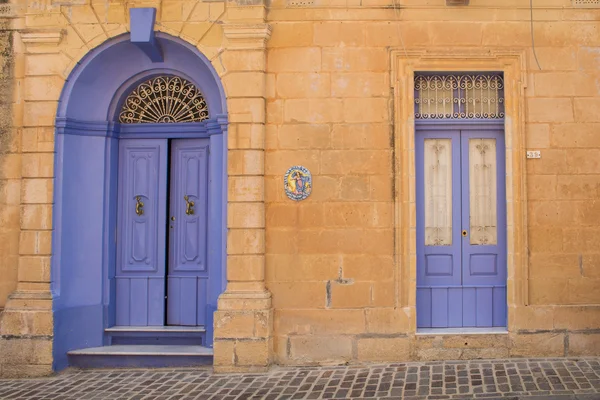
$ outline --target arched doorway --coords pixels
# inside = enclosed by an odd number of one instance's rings
[[[219,78],[208,60],[194,47],[169,35],[157,33],[156,40],[162,51],[162,61],[152,60],[125,35],[115,38],[92,50],[72,72],[62,93],[57,116],[52,282],[54,318],[54,369],[61,369],[68,364],[67,351],[122,343],[131,344],[168,343],[170,332],[176,331],[178,343],[212,345],[212,316],[218,296],[225,287],[226,119],[225,99]],[[179,326],[187,329],[167,330],[169,326]]]

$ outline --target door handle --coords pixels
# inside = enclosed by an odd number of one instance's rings
[[[194,214],[194,210],[193,208],[195,204],[195,202],[193,201],[189,201],[189,196],[185,194],[184,199],[186,202],[186,212],[185,210],[186,215],[192,215]]]
[[[139,216],[140,216],[144,214],[144,208],[143,210],[144,204],[141,200],[141,198],[140,196],[136,196],[136,198],[135,213]]]
[[[467,231],[465,230],[462,231],[462,236],[465,237],[468,235]]]

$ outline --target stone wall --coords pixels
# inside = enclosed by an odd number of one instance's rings
[[[2,229],[11,229],[0,251],[0,268],[13,268],[9,286],[0,284],[0,303],[14,287],[16,252],[18,247],[18,289],[6,306],[0,328],[0,354],[11,354],[11,368],[3,367],[0,374],[41,374],[50,371],[52,331],[50,272],[54,129],[58,98],[69,73],[90,49],[128,30],[128,7],[157,7],[157,29],[194,44],[210,59],[228,94],[229,131],[228,234],[227,288],[215,317],[215,366],[222,371],[265,369],[272,361],[286,364],[337,363],[358,360],[395,360],[598,353],[600,318],[600,262],[599,237],[600,157],[599,115],[600,9],[573,9],[570,0],[535,1],[534,34],[540,70],[532,55],[529,0],[471,0],[469,7],[450,7],[438,0],[358,0],[272,0],[266,7],[259,1],[90,1],[53,3],[46,1],[29,2],[23,11],[19,45],[23,45],[23,93],[13,121],[21,135],[8,149],[21,150],[24,157],[5,155],[3,194],[10,205],[2,210]],[[410,177],[411,151],[399,144],[410,141],[410,119],[399,119],[406,97],[398,80],[400,62],[422,51],[432,53],[421,57],[420,68],[480,66],[499,53],[510,54],[515,64],[510,91],[511,114],[507,117],[508,179],[511,189],[509,244],[509,335],[492,344],[491,339],[415,337],[414,197],[414,177]],[[314,189],[308,200],[297,203],[285,198],[282,175],[292,165],[303,165],[313,173]],[[541,150],[541,160],[524,160],[524,149]],[[443,53],[448,61],[457,53],[456,64],[428,61]],[[507,66],[498,60],[497,69]]]
[[[401,215],[403,193],[415,183],[394,165],[402,126],[413,121],[398,119],[399,104],[406,100],[394,80],[395,61],[389,53],[393,48],[399,59],[407,58],[416,51],[462,53],[476,49],[478,60],[486,58],[486,52],[522,53],[523,64],[519,80],[522,109],[507,118],[520,120],[522,135],[509,128],[513,143],[507,143],[508,176],[513,175],[515,193],[509,189],[509,212],[522,228],[509,226],[509,337],[501,353],[490,347],[484,352],[461,352],[460,357],[592,353],[599,336],[588,329],[600,327],[600,263],[598,258],[600,163],[599,75],[600,52],[599,9],[574,9],[569,0],[535,2],[534,31],[539,69],[532,54],[529,1],[471,1],[468,7],[446,7],[444,0],[402,1],[399,11],[393,9],[394,1],[327,1],[303,3],[272,1],[268,18],[274,29],[268,51],[266,166],[267,236],[267,286],[272,293],[275,312],[275,352],[277,362],[294,364],[408,358],[450,357],[442,342],[437,346],[415,336],[414,280],[412,254],[396,245],[402,224],[414,224],[414,214]],[[297,204],[285,198],[281,176],[292,165],[304,165],[313,173],[314,189],[310,199]],[[524,149],[541,150],[541,159],[524,161]],[[467,57],[457,56],[453,70],[474,62]],[[553,337],[552,346],[528,346],[522,343],[545,343],[545,334]],[[424,56],[421,67],[435,69],[440,65]],[[407,246],[415,242],[408,228]],[[425,341],[436,351],[422,351]],[[567,331],[580,331],[574,341]]]

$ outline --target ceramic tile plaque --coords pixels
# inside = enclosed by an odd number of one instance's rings
[[[310,172],[305,167],[299,166],[294,166],[289,168],[284,177],[284,189],[286,194],[291,200],[300,201],[306,199],[310,194],[312,190],[312,177]]]

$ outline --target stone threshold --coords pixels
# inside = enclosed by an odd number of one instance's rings
[[[482,335],[487,334],[508,334],[507,327],[488,327],[482,328],[470,327],[468,328],[425,328],[417,329],[416,335],[467,335],[478,334]]]

